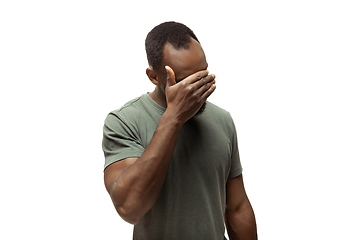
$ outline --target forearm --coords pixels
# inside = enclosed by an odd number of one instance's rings
[[[115,206],[120,216],[130,223],[136,224],[153,205],[158,197],[165,179],[170,161],[182,123],[176,120],[170,112],[165,112],[158,125],[149,144],[140,158],[120,175],[112,188],[111,195]]]
[[[238,211],[233,212],[229,211],[226,211],[225,217],[225,221],[229,237],[230,240],[257,240],[257,231],[255,218],[253,210],[250,204],[249,205],[245,207]]]

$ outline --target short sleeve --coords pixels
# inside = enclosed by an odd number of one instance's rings
[[[102,147],[104,154],[105,158],[105,162],[104,169],[111,164],[118,161],[131,157],[140,157],[145,150],[140,141],[137,133],[134,128],[130,127],[125,121],[118,116],[112,113],[110,113],[107,117],[104,124],[103,132],[103,136]]]
[[[231,118],[232,129],[233,127],[232,134],[233,132],[232,137],[231,144],[232,148],[231,153],[231,166],[229,176],[228,178],[233,178],[238,176],[241,174],[242,174],[243,169],[240,161],[240,157],[238,147],[237,135],[235,126],[233,121]]]

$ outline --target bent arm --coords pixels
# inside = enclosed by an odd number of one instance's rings
[[[225,221],[228,233],[230,240],[236,240],[240,239],[245,240],[257,240],[257,233],[256,222],[254,212],[249,200],[247,196],[244,187],[242,175],[228,180],[227,185],[227,197],[226,202]]]
[[[161,118],[150,142],[140,158],[129,158],[109,165],[105,170],[104,175],[105,185],[111,197],[115,207],[120,216],[126,221],[132,224],[137,224],[142,218],[151,208],[157,200],[166,177],[167,172],[170,161],[177,139],[180,130],[183,124],[196,113],[209,96],[215,89],[214,80],[215,76],[208,75],[208,71],[201,71],[190,76],[180,83],[176,83],[175,79],[175,75],[171,68],[167,67],[167,78],[166,93],[167,109]]]
[[[176,142],[181,126],[180,122],[177,121],[171,116],[165,112],[159,123],[149,144],[140,158],[130,158],[112,164],[106,168],[104,174],[105,186],[110,195],[116,209],[120,216],[126,221],[132,224],[137,224],[145,214],[153,205],[158,197],[162,187]]]

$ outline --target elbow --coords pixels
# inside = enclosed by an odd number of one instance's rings
[[[133,194],[131,194],[124,188],[118,187],[117,189],[113,188],[112,191],[109,191],[110,196],[112,200],[114,206],[119,216],[125,221],[133,225],[137,225],[142,219],[148,210],[150,209],[144,201],[139,197]]]
[[[142,210],[141,205],[142,204],[133,199],[131,200],[126,196],[128,195],[123,194],[122,195],[120,191],[116,191],[112,190],[114,191],[109,191],[110,196],[112,200],[114,206],[119,216],[125,221],[133,225],[135,225],[139,223],[145,214],[142,214]]]
[[[137,225],[141,220],[143,217],[144,216],[140,214],[135,211],[128,208],[122,207],[123,206],[119,206],[115,208],[121,218],[125,221],[133,225]]]

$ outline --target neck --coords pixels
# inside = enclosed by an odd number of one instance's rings
[[[150,93],[149,94],[149,95],[156,103],[165,108],[167,108],[167,103],[165,94],[156,87],[154,91]]]

